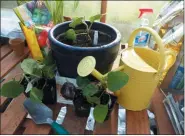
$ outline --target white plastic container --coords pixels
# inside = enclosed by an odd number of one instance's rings
[[[139,17],[138,18],[140,19],[140,23],[139,27],[149,26],[149,16],[151,16],[153,12],[153,9],[147,8],[147,9],[145,8],[141,8],[143,9],[139,9],[140,13]],[[139,32],[135,38],[134,43],[135,46],[139,46],[143,47],[147,46],[150,38],[150,34],[148,32],[142,31],[140,32]]]

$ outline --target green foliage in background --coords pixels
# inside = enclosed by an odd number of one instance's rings
[[[45,2],[46,6],[50,12],[52,17],[52,21],[53,21],[55,25],[64,21],[63,15],[64,16],[65,5],[65,1],[63,0],[54,1],[48,0],[43,1]],[[74,3],[73,7],[71,7],[73,10],[74,11],[76,10],[79,4],[79,1],[77,0],[75,0]]]
[[[51,14],[52,20],[55,25],[64,21],[63,15],[64,16],[65,5],[65,1],[63,0],[55,0],[57,1],[49,0],[45,0],[43,1]],[[69,7],[73,9],[73,13],[76,10],[79,4],[79,0],[75,0],[73,4],[73,7]],[[26,0],[17,0],[17,4],[18,6],[30,1]],[[40,1],[38,0],[38,2],[41,2],[41,0]]]

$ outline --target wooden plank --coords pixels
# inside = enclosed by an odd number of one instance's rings
[[[2,47],[1,45],[0,51],[1,49],[0,53],[1,57],[0,60],[2,60],[4,58],[13,51],[10,47],[9,45],[3,45]]]
[[[24,127],[19,127],[15,133],[13,134],[16,135],[22,135],[25,129]]]
[[[164,96],[161,91],[157,88],[155,91],[155,92],[152,98],[151,106],[153,113],[154,111],[156,123],[157,125],[159,135],[160,134],[171,134],[171,135],[175,134],[175,132],[172,125],[167,113],[163,103],[164,97]]]
[[[1,96],[0,99],[1,104],[0,107],[0,113],[4,112],[9,104],[12,100],[12,98],[9,98]]]
[[[93,131],[87,130],[85,130],[84,135],[93,135]]]
[[[10,54],[5,58],[1,61],[1,77],[0,77],[1,79],[6,76],[6,74],[10,71],[20,62],[29,55],[29,49],[27,48],[25,48],[24,53],[24,55],[20,56],[16,56],[13,52]]]
[[[132,134],[136,135],[137,134],[150,134],[149,120],[148,117],[147,112],[146,110],[138,111],[134,111],[126,110],[126,134]]]
[[[10,73],[9,73],[4,77],[5,79],[1,84],[1,86],[5,83],[10,80],[16,76],[16,79],[19,80],[21,76],[22,70],[21,71],[20,65],[17,65],[15,68],[10,71]],[[1,96],[0,99],[0,112],[3,112],[4,111],[11,100],[11,98],[9,98]]]
[[[29,134],[36,135],[45,135],[50,134],[51,130],[51,127],[50,126],[45,124],[41,125],[38,125],[34,123],[31,119],[26,119],[23,125],[25,128],[26,126],[26,128],[23,134],[26,135],[31,135]],[[53,111],[53,115],[55,121],[57,117],[60,110],[62,106],[65,106],[61,104],[56,104],[54,105],[49,105],[49,106]]]
[[[105,14],[107,11],[107,0],[102,0],[101,3],[101,14]],[[106,22],[106,15],[105,15],[99,20],[104,23]]]
[[[176,102],[182,100],[184,98],[184,94],[182,95],[178,94],[180,95],[176,94],[178,95],[173,95],[173,97],[175,101]]]
[[[98,135],[108,135],[112,134],[113,135],[117,135],[118,127],[118,105],[117,103],[114,107],[113,111],[112,111],[109,119],[103,123],[96,123],[95,128],[93,132],[93,134]]]
[[[25,97],[23,93],[22,95],[21,95],[14,99],[13,100],[9,105],[4,113],[1,114],[1,134],[7,134],[11,135],[15,133],[18,128],[26,116],[27,114],[25,110],[24,111],[23,103],[25,99]]]
[[[79,134],[77,135],[83,134],[85,133],[85,129],[87,120],[87,118],[83,117],[79,117],[75,115],[74,107],[70,105],[67,105],[67,112],[63,123],[63,127],[67,129],[65,130],[68,130],[70,134]]]

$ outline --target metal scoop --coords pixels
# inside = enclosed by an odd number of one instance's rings
[[[31,101],[29,98],[25,100],[23,104],[25,108],[32,118],[35,123],[38,124],[49,124],[55,132],[61,135],[66,135],[70,133],[66,130],[60,125],[54,121],[53,122],[52,116],[53,118],[53,114],[52,110],[45,105],[41,103],[38,103]]]

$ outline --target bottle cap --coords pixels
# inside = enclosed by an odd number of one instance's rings
[[[138,18],[139,18],[145,13],[153,13],[153,9],[151,8],[141,8],[140,10],[139,8],[140,14]]]

